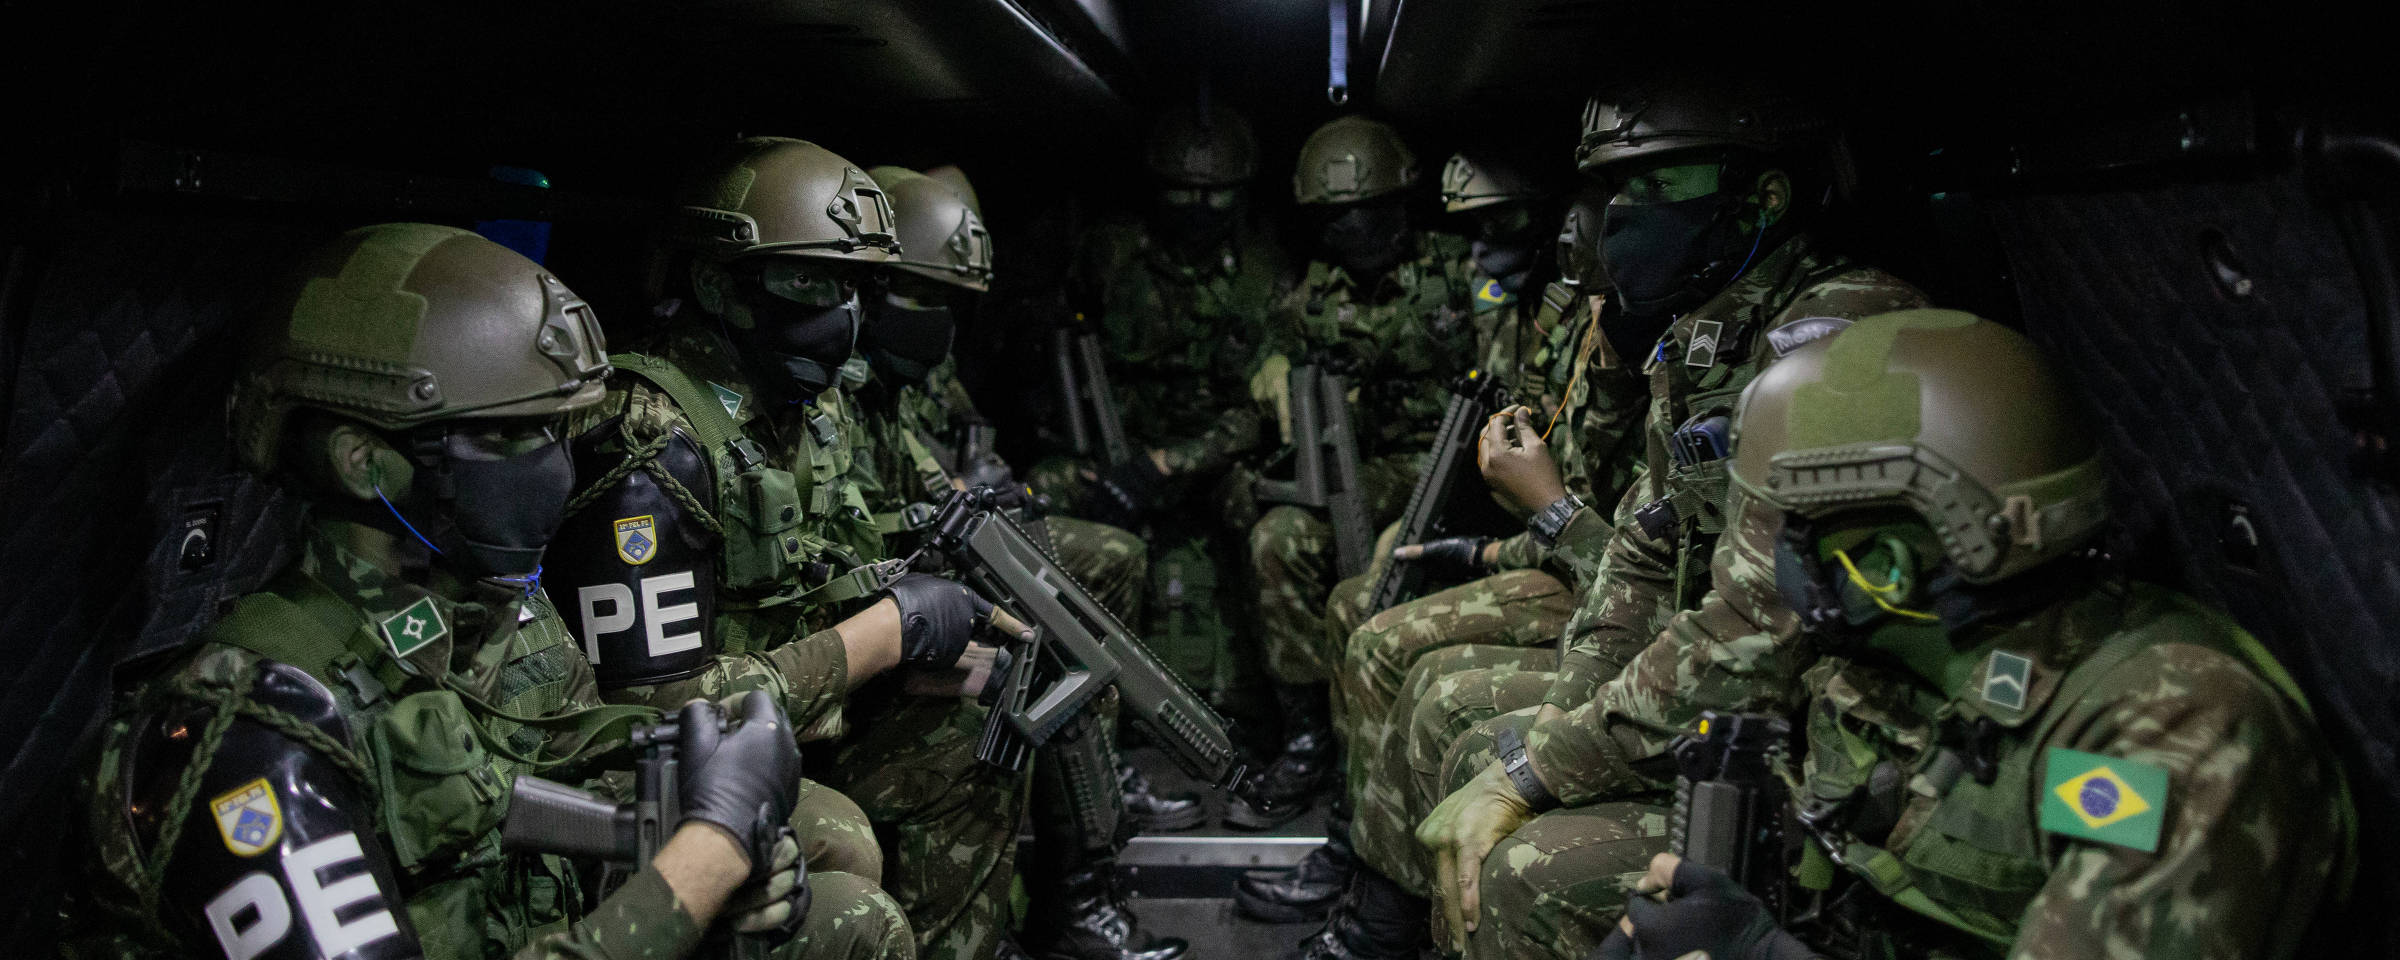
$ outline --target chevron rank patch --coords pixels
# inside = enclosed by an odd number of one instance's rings
[[[616,549],[622,561],[627,564],[637,566],[645,564],[656,556],[657,546],[654,514],[615,520],[613,526]]]
[[[1986,703],[2010,711],[2018,711],[2024,708],[2031,675],[2031,660],[2020,655],[1993,650],[1989,658],[1980,696]]]
[[[741,407],[744,399],[743,395],[729,388],[711,381],[709,385],[720,403],[725,410],[729,418],[739,419]]]
[[[255,856],[271,847],[280,839],[283,824],[279,803],[273,790],[265,778],[258,778],[217,796],[210,801],[210,809],[222,839],[229,851],[241,857]]]
[[[2144,852],[2155,852],[2163,825],[2170,778],[2163,768],[2127,760],[2061,748],[2050,748],[2045,755],[2045,777],[2038,826],[2046,832],[2117,845]]]
[[[381,622],[380,628],[396,656],[404,658],[447,634],[447,626],[431,599],[426,596]]]
[[[1701,320],[1695,322],[1685,357],[1685,362],[1689,367],[1704,370],[1714,366],[1721,347],[1720,339],[1723,334],[1724,322],[1715,320]]]

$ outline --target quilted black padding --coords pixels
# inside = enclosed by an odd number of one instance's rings
[[[2027,332],[2066,366],[2104,432],[2118,486],[2124,531],[2138,569],[2224,607],[2289,665],[2348,762],[2364,824],[2359,921],[2346,935],[2393,937],[2394,918],[2380,906],[2400,901],[2390,865],[2400,861],[2400,642],[2400,538],[2395,538],[2394,492],[2365,479],[2351,466],[2353,437],[2336,409],[2344,394],[2369,386],[2366,324],[2358,278],[2344,246],[2332,200],[2312,196],[2295,173],[2245,182],[2207,182],[2108,192],[1992,198],[1988,210],[2013,263]],[[2253,285],[2245,298],[2210,265],[2212,247],[2246,269]],[[2258,541],[2253,554],[2241,529],[2243,512]]]
[[[0,874],[52,877],[51,856],[82,808],[73,806],[78,744],[106,709],[109,670],[145,634],[152,645],[172,645],[209,620],[219,599],[249,591],[280,562],[289,517],[274,493],[229,476],[222,414],[242,305],[317,231],[295,226],[95,214],[73,219],[43,257],[25,321],[21,369],[11,371],[9,415],[0,465],[0,637],[9,667],[0,673],[0,784],[0,836]],[[190,572],[173,563],[187,496],[220,505],[214,563]],[[0,924],[15,937],[40,937],[43,896],[13,898]]]

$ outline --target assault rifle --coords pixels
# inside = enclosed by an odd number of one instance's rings
[[[623,805],[591,792],[530,775],[517,775],[511,789],[510,805],[501,827],[503,848],[603,861],[615,870],[631,872],[647,867],[681,823],[680,786],[681,754],[686,743],[705,737],[710,742],[727,730],[728,720],[721,707],[712,702],[696,699],[660,723],[633,727],[627,739],[640,752],[635,769],[635,801]],[[765,956],[768,941],[742,934],[727,945],[726,957]],[[806,914],[809,902],[803,871],[803,891],[790,920],[795,925]]]
[[[1462,478],[1473,469],[1476,438],[1490,412],[1509,403],[1506,390],[1481,370],[1470,370],[1454,385],[1452,397],[1431,446],[1431,456],[1419,476],[1400,521],[1395,544],[1421,544],[1451,532],[1450,505]],[[1389,560],[1370,592],[1369,613],[1380,612],[1421,594],[1427,572],[1420,560]]]
[[[1685,859],[1722,870],[1765,903],[1779,923],[1788,921],[1795,906],[1792,887],[1793,837],[1785,828],[1790,808],[1789,788],[1778,771],[1791,751],[1791,724],[1781,717],[1702,712],[1695,730],[1678,738],[1671,749],[1679,774],[1669,826],[1670,849]]]
[[[1060,329],[1053,332],[1052,351],[1063,419],[1067,424],[1071,446],[1079,456],[1099,455],[1108,466],[1123,463],[1132,456],[1096,334]]]
[[[1139,723],[1191,774],[1222,787],[1243,790],[1249,765],[1227,722],[1148,651],[1132,632],[1051,559],[998,504],[992,489],[976,487],[953,494],[939,509],[921,504],[911,510],[930,511],[928,545],[941,551],[975,587],[1033,627],[1033,639],[1011,643],[986,696],[996,698],[977,750],[981,760],[1010,770],[1021,769],[1031,749],[1046,742],[1113,682],[1119,692],[1122,711]]]
[[[1287,481],[1263,479],[1254,482],[1253,494],[1263,502],[1293,504],[1326,511],[1334,531],[1337,572],[1343,578],[1364,574],[1369,567],[1375,532],[1370,526],[1360,485],[1357,446],[1347,400],[1348,386],[1344,377],[1324,371],[1318,364],[1306,364],[1291,368],[1287,379],[1290,402],[1292,479]]]

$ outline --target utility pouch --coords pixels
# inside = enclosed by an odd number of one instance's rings
[[[381,817],[400,869],[413,873],[426,863],[446,862],[487,837],[494,836],[507,811],[508,789],[474,727],[475,719],[458,695],[448,690],[426,690],[401,698],[369,727],[368,734]]]
[[[747,466],[736,478],[735,496],[725,498],[726,532],[724,551],[724,572],[727,588],[744,596],[765,593],[797,578],[798,567],[809,556],[800,529],[806,517],[797,477],[791,472],[755,463]]]

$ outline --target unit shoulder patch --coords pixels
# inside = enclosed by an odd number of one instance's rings
[[[1787,355],[1805,345],[1835,334],[1851,325],[1853,321],[1840,317],[1818,316],[1804,318],[1790,322],[1768,332],[1767,339],[1779,358]]]
[[[256,856],[274,846],[281,837],[283,825],[279,802],[269,782],[263,776],[210,799],[210,809],[223,841],[230,852],[242,857]]]
[[[2162,829],[2169,788],[2169,774],[2164,768],[2119,758],[2055,747],[2047,750],[2044,759],[2045,774],[2038,826],[2046,832],[2117,845],[2144,852],[2155,852]]]
[[[402,610],[380,622],[380,629],[396,656],[404,658],[447,635],[447,626],[438,609],[429,597],[422,597]]]
[[[628,565],[639,566],[647,563],[657,555],[656,523],[653,514],[614,520],[613,532],[617,552],[621,560]]]

